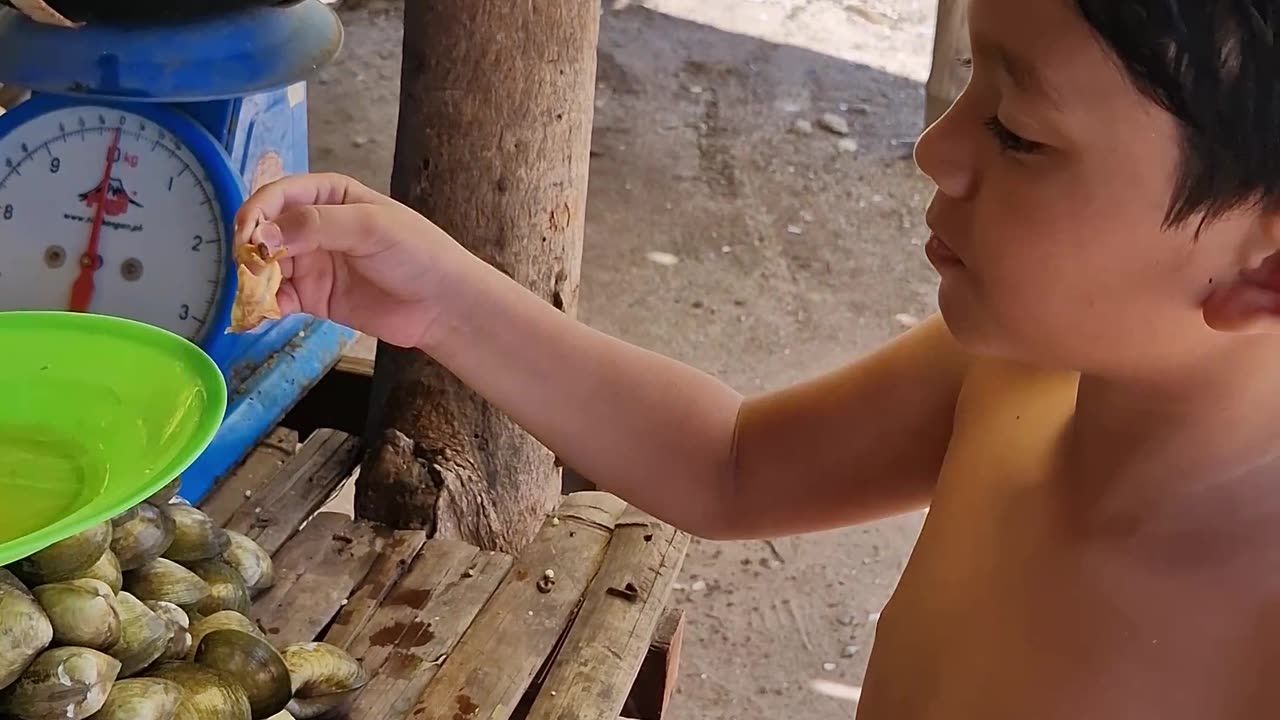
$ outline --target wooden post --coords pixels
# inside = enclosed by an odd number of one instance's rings
[[[969,31],[967,20],[967,0],[939,0],[937,23],[931,73],[926,86],[927,97],[925,127],[930,126],[947,111],[962,92],[969,79],[969,70],[960,64],[959,59],[968,57],[970,53]]]
[[[401,106],[391,194],[436,222],[469,249],[568,314],[577,311],[593,108],[600,4],[598,0],[539,0],[535,2],[477,2],[473,0],[413,0],[405,3]],[[426,529],[431,536],[459,539],[482,548],[514,553],[530,540],[559,499],[560,473],[552,454],[436,364],[420,354],[383,345],[378,349],[372,390],[367,459],[357,485],[357,514],[402,529]]]

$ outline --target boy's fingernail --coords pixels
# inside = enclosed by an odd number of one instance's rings
[[[252,235],[253,242],[265,246],[269,251],[273,253],[282,249],[284,244],[283,234],[279,226],[272,222],[263,222],[257,226]]]

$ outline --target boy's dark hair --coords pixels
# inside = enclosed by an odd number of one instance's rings
[[[1280,29],[1280,3],[1275,0],[1076,0],[1079,10],[1107,47],[1116,55],[1130,79],[1139,90],[1181,122],[1183,139],[1182,164],[1165,221],[1167,226],[1182,224],[1199,214],[1202,223],[1244,206],[1280,210],[1280,53],[1276,36]]]

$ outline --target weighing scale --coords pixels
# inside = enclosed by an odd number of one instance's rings
[[[303,0],[212,15],[193,20],[139,24],[88,23],[77,30],[37,24],[14,10],[0,7],[0,83],[31,89],[32,98],[0,115],[0,310],[73,310],[134,319],[170,330],[195,342],[209,354],[228,380],[228,410],[220,431],[206,452],[183,474],[182,496],[196,504],[270,431],[305,392],[332,367],[357,334],[341,326],[305,316],[293,316],[247,336],[226,333],[237,283],[231,249],[233,217],[249,193],[272,179],[309,170],[305,77],[337,55],[343,35],[339,17],[319,0]]]

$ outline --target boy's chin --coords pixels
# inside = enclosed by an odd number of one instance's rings
[[[940,315],[951,333],[967,352],[986,354],[979,349],[986,346],[993,340],[991,319],[988,313],[983,312],[970,287],[966,284],[961,283],[959,278],[948,277],[944,275],[940,282],[937,296]]]
[[[1036,366],[1051,365],[1056,363],[1047,363],[1035,347],[1041,338],[1018,337],[970,297],[960,293],[947,293],[945,281],[939,293],[939,308],[940,316],[959,345],[968,353],[975,356]]]

